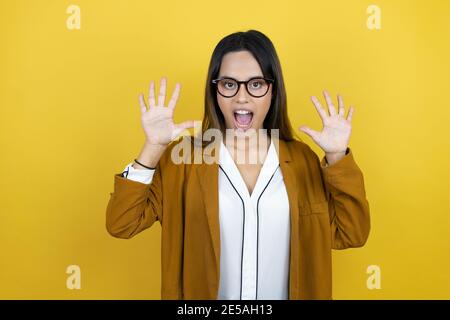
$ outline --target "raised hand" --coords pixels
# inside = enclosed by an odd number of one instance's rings
[[[148,106],[149,106],[148,110],[142,92],[139,96],[139,99],[141,111],[141,123],[146,136],[146,140],[149,144],[165,146],[178,137],[178,136],[183,130],[194,127],[194,121],[192,120],[187,121],[177,124],[174,123],[173,118],[174,111],[179,95],[181,84],[177,83],[171,98],[166,108],[165,103],[167,79],[164,76],[161,81],[157,105],[155,99],[154,81],[151,81],[149,89]]]
[[[323,92],[327,105],[328,105],[329,115],[321,105],[317,97],[312,96],[311,99],[322,120],[323,126],[322,131],[320,132],[313,130],[307,126],[300,126],[299,130],[310,136],[313,140],[327,155],[327,157],[334,154],[339,154],[344,155],[348,145],[352,128],[351,123],[354,108],[350,107],[347,117],[345,119],[345,111],[342,96],[338,95],[338,102],[339,110],[336,114],[336,109],[330,96],[327,91]]]

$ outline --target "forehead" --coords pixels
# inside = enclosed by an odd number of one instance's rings
[[[253,77],[263,76],[262,71],[257,61],[249,51],[241,51],[237,52],[229,52],[223,56],[219,73],[219,77],[230,77],[234,78],[238,80],[246,80]]]

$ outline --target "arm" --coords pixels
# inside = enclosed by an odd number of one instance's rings
[[[142,169],[135,169],[132,162],[127,165],[123,171],[121,175],[123,177],[128,179],[146,184],[150,184],[152,180],[155,170],[155,169],[152,170],[144,168]]]
[[[152,182],[149,185],[122,177],[120,173],[114,176],[114,192],[110,193],[110,197],[106,211],[106,228],[110,235],[119,238],[127,239],[131,238],[143,230],[152,226],[157,219],[162,223],[162,191],[160,167],[158,165],[153,176]]]
[[[128,239],[149,227],[157,220],[162,224],[162,193],[162,171],[167,160],[163,160],[167,146],[184,130],[194,127],[194,121],[190,120],[179,124],[174,123],[173,118],[174,110],[179,96],[180,84],[177,84],[171,99],[166,107],[165,101],[166,91],[166,78],[162,77],[157,104],[155,100],[154,81],[150,83],[148,102],[147,107],[143,94],[139,94],[139,102],[141,114],[141,123],[147,140],[137,160],[145,166],[156,167],[151,177],[139,171],[144,169],[137,164],[132,164],[133,168],[138,170],[133,173],[133,179],[127,179],[130,169],[123,176],[117,173],[114,177],[114,192],[110,193],[110,197],[106,212],[106,227],[108,232],[115,237]],[[139,179],[135,175],[143,175]]]
[[[327,165],[325,156],[320,162],[327,198],[329,205],[329,209],[332,237],[332,249],[342,249],[360,247],[366,243],[370,230],[370,214],[369,205],[366,196],[362,172],[355,162],[351,149],[347,148],[346,154],[336,162],[331,165]]]
[[[110,235],[119,238],[129,239],[144,230],[152,226],[154,222],[158,220],[162,224],[162,187],[161,168],[159,160],[160,152],[146,146],[145,145],[138,161],[142,159],[153,159],[152,161],[142,162],[146,165],[150,163],[157,163],[155,170],[141,169],[135,169],[130,164],[122,174],[116,174],[114,177],[114,192],[110,194],[110,198],[106,212],[106,228]]]

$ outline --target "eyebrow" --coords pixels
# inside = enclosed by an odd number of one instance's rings
[[[255,75],[253,76],[252,76],[248,78],[246,78],[248,79],[244,81],[246,81],[253,78],[264,78],[264,76],[262,75]],[[220,79],[223,78],[231,78],[237,80],[236,78],[231,76],[225,75],[222,76],[218,78]]]

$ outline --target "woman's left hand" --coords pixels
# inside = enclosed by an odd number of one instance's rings
[[[328,164],[331,164],[337,161],[344,156],[348,146],[351,132],[351,122],[354,108],[350,107],[347,118],[345,118],[345,111],[342,96],[338,95],[338,104],[339,110],[337,114],[331,98],[327,91],[323,91],[324,96],[328,106],[329,114],[326,111],[321,105],[317,97],[311,95],[311,99],[322,120],[323,125],[322,132],[320,132],[313,130],[307,126],[300,126],[299,130],[310,136],[313,140],[326,154]]]

